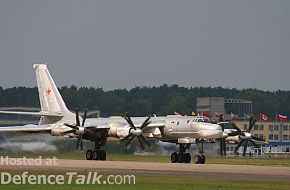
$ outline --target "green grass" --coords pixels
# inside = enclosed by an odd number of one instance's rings
[[[214,177],[216,178],[206,178],[197,176],[169,176],[153,175],[149,176],[144,174],[136,175],[136,185],[78,185],[74,184],[70,185],[69,184],[61,185],[16,185],[12,184],[4,185],[0,185],[0,189],[28,189],[43,190],[74,189],[79,190],[102,189],[130,190],[136,189],[140,190],[155,189],[161,190],[162,189],[186,189],[217,190],[221,189],[226,190],[244,190],[242,189],[251,190],[286,190],[290,189],[290,180],[248,179],[249,180],[241,179],[230,179]],[[282,165],[290,167],[290,159],[282,158],[251,158],[253,159],[245,158],[215,158],[209,157],[206,163],[227,164],[241,164],[264,165]],[[123,155],[113,155],[115,154],[107,156],[109,160],[143,161],[164,162],[169,163],[169,156],[145,156]],[[83,159],[84,155],[78,151],[73,153],[66,153],[62,154],[58,153],[42,153],[41,156],[48,158],[55,156],[59,159]],[[32,171],[28,174],[37,174],[54,175],[65,174],[64,171],[49,170],[49,171]],[[9,157],[20,157],[25,156],[34,158],[39,156],[39,154],[29,153],[31,154],[9,154]],[[5,171],[14,174],[22,174],[22,171],[15,170]],[[105,175],[109,174],[102,174]]]
[[[210,179],[190,177],[185,177],[177,176],[173,177],[163,176],[136,176],[136,185],[78,185],[74,184],[70,185],[69,184],[61,185],[16,185],[12,184],[6,185],[0,185],[0,189],[35,189],[35,190],[50,189],[56,190],[61,189],[75,189],[79,190],[102,189],[108,189],[125,190],[136,189],[140,190],[155,189],[161,190],[162,189],[186,189],[217,190],[221,189],[226,190],[244,190],[242,189],[251,190],[272,190],[288,190],[290,187],[290,182],[288,181],[259,180],[244,180],[222,179]],[[56,174],[55,172],[50,174]]]
[[[290,158],[229,158],[211,157],[207,157],[206,163],[209,164],[220,164],[243,165],[249,165],[270,166],[285,166],[290,167]],[[107,160],[116,161],[126,161],[149,162],[159,162],[170,163],[170,157],[168,156],[138,156],[134,155],[116,154],[108,154]],[[85,159],[84,152],[60,153],[51,152],[53,153],[46,152],[48,153],[40,153],[38,154],[34,153],[12,154],[3,154],[0,156],[19,157],[24,157],[22,156],[34,158],[39,156],[40,155],[44,158],[51,158],[54,156],[59,159],[72,159],[81,160]]]

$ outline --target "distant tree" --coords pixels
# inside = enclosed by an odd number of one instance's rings
[[[198,87],[186,88],[175,85],[169,86],[165,84],[157,87],[136,87],[129,90],[123,89],[118,89],[106,91],[101,88],[86,87],[66,86],[60,88],[60,91],[69,109],[80,108],[87,108],[91,110],[100,110],[103,116],[118,115],[122,115],[126,112],[128,112],[132,115],[146,115],[151,114],[164,115],[171,114],[175,111],[181,112],[183,114],[189,114],[196,109],[196,97],[215,97],[236,98],[249,100],[254,102],[254,108],[253,112],[257,116],[261,113],[265,113],[273,118],[277,112],[290,116],[290,91],[286,91],[280,90],[271,92],[255,89],[243,89],[239,90],[234,88],[210,87]],[[38,89],[36,88],[16,87],[4,89],[0,86],[0,106],[5,107],[11,106],[16,107],[20,106],[29,107],[39,107],[39,102]]]

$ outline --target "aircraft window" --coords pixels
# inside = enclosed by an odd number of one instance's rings
[[[179,125],[179,122],[177,122],[177,125]]]
[[[170,122],[173,123],[174,123],[174,121]]]
[[[187,122],[188,124],[190,120],[188,120]]]
[[[204,122],[209,122],[209,119],[208,118],[204,118]]]

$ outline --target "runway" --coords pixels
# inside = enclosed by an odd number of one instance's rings
[[[1,165],[0,171],[11,170],[35,170],[40,171],[44,170],[47,171],[51,170],[62,171],[71,171],[82,172],[95,171],[106,174],[123,174],[146,175],[157,175],[186,176],[212,178],[248,179],[262,179],[285,180],[290,180],[290,167],[270,166],[262,166],[240,165],[211,164],[197,165],[192,163],[190,164],[180,164],[148,162],[117,161],[99,161],[77,160],[58,159],[53,166],[43,162],[39,165],[30,166],[28,165],[21,165],[16,166],[7,164]]]

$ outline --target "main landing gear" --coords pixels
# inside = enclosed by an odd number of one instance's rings
[[[179,153],[173,152],[171,155],[171,162],[174,163],[190,163],[191,161],[191,155],[188,153],[186,153],[186,149],[189,149],[191,144],[179,144]],[[204,157],[203,144],[204,140],[196,140],[196,143],[198,147],[200,155],[196,155],[194,158],[195,165],[196,164],[204,164],[206,160],[205,155]]]
[[[105,161],[106,159],[106,151],[101,149],[101,146],[97,145],[98,146],[95,146],[94,150],[88,150],[86,153],[86,159],[89,160],[100,160]]]
[[[188,149],[189,149],[191,144],[179,144],[180,148],[178,153],[175,152],[171,154],[171,162],[174,163],[190,163],[191,161],[191,155],[189,153],[185,153],[187,148]]]

